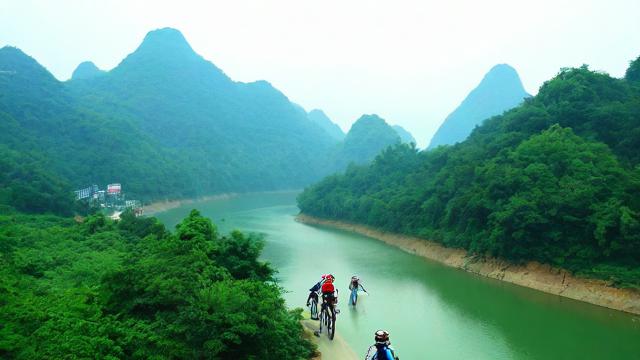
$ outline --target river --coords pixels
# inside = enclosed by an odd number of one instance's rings
[[[263,258],[279,270],[277,277],[286,291],[284,295],[289,307],[303,307],[310,288],[322,273],[334,273],[340,293],[340,312],[337,322],[337,333],[363,358],[376,330],[381,328],[390,331],[392,343],[402,359],[640,359],[640,317],[540,292],[467,273],[410,254],[371,238],[338,230],[301,224],[294,220],[298,210],[295,204],[295,193],[244,194],[233,198],[192,203],[153,215],[171,228],[194,208],[213,220],[223,234],[233,229],[264,234],[266,241]],[[358,273],[370,295],[361,295],[356,310],[347,306],[349,277]]]

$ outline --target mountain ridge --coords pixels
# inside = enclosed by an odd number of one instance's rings
[[[72,186],[80,187],[95,183],[122,182],[129,194],[143,200],[194,197],[215,193],[272,190],[300,188],[326,174],[325,160],[335,141],[301,111],[280,91],[264,80],[247,83],[233,81],[212,63],[195,53],[179,31],[172,29],[160,29],[149,33],[138,48],[113,69],[97,76],[60,82],[33,58],[14,48],[3,49],[0,53],[0,64],[19,64],[19,74],[0,75],[0,109],[8,118],[0,126],[4,131],[0,139],[16,151],[36,151],[48,160],[56,174],[63,176]],[[30,86],[34,81],[41,82],[47,86]]]
[[[318,109],[312,109],[308,114],[308,118],[322,128],[333,138],[339,141],[344,140],[345,134],[342,129],[329,118],[322,110]]]
[[[488,118],[499,115],[521,103],[529,94],[525,91],[517,71],[508,64],[499,64],[492,67],[484,76],[480,82],[465,98],[456,109],[447,116],[430,141],[428,149],[432,149],[441,145],[451,145],[466,139],[474,128]]]
[[[105,71],[101,70],[91,61],[85,61],[80,63],[72,73],[71,80],[79,80],[90,79],[95,77],[100,76],[106,73]]]

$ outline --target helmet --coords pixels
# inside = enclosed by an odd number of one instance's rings
[[[323,280],[327,278],[328,275],[329,277],[329,274],[323,274],[321,277]]]
[[[351,278],[352,281],[358,281],[359,279],[359,277],[357,275],[353,275]]]
[[[334,279],[334,277],[332,276],[328,276],[325,278],[325,282],[328,283],[333,283]]]
[[[384,343],[389,341],[389,334],[387,331],[383,330],[380,330],[376,331],[374,339],[375,339],[376,343]]]

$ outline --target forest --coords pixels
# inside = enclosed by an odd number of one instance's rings
[[[138,218],[128,211],[116,223],[99,213],[75,218],[44,214],[27,215],[4,205],[0,211],[0,357],[4,359],[62,358],[143,359],[193,358],[206,359],[292,359],[309,358],[315,351],[314,345],[303,338],[299,310],[287,310],[281,296],[282,290],[274,280],[274,269],[259,259],[263,244],[262,238],[235,231],[227,235],[220,234],[214,224],[194,210],[171,233],[153,217]]]
[[[328,174],[323,168],[330,149],[339,142],[309,119],[306,112],[265,80],[248,83],[235,82],[213,64],[196,54],[179,31],[172,29],[160,29],[149,33],[140,46],[111,71],[61,82],[34,59],[17,48],[7,46],[0,49],[0,141],[8,149],[21,153],[29,153],[44,160],[50,172],[64,180],[74,189],[119,182],[132,198],[148,201],[163,199],[189,198],[220,193],[300,188]]]
[[[518,262],[534,260],[568,269],[579,275],[606,279],[616,286],[640,288],[640,188],[640,57],[632,62],[622,80],[584,67],[562,69],[556,77],[544,83],[536,96],[528,99],[520,106],[487,120],[475,129],[467,140],[452,146],[442,146],[429,151],[419,151],[410,145],[398,145],[387,148],[368,166],[351,166],[342,174],[333,175],[306,189],[297,199],[303,214],[364,224],[388,231],[411,235],[439,242],[447,246],[467,249],[471,254],[495,256]]]
[[[341,129],[319,110],[308,113],[265,80],[248,83],[234,82],[220,69],[196,53],[178,30],[166,28],[149,32],[141,45],[115,68],[105,73],[83,62],[73,79],[61,82],[35,60],[17,48],[3,47],[0,51],[0,98],[0,151],[29,156],[29,166],[44,166],[50,174],[73,190],[96,184],[102,187],[109,183],[122,183],[125,192],[132,198],[148,202],[158,200],[193,198],[215,194],[238,192],[300,189],[335,171],[343,170],[350,160],[361,163],[370,161],[382,148],[400,140],[395,131],[377,116],[362,116],[345,139]]]

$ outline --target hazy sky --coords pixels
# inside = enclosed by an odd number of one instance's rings
[[[505,1],[482,0],[412,1],[293,0],[283,1],[254,0],[204,1],[162,1],[0,0],[0,46],[15,45],[35,58],[61,80],[66,80],[80,61],[93,60],[102,69],[111,69],[136,48],[149,30],[169,26],[181,30],[196,52],[213,62],[236,81],[268,80],[294,101],[307,109],[321,108],[346,131],[362,113],[377,113],[392,124],[399,124],[413,133],[420,146],[425,146],[446,115],[454,109],[492,66],[498,63],[508,63],[517,69],[528,92],[535,94],[542,82],[554,76],[561,67],[578,66],[585,63],[616,76],[622,76],[630,60],[640,55],[640,0],[576,1],[549,0]]]

